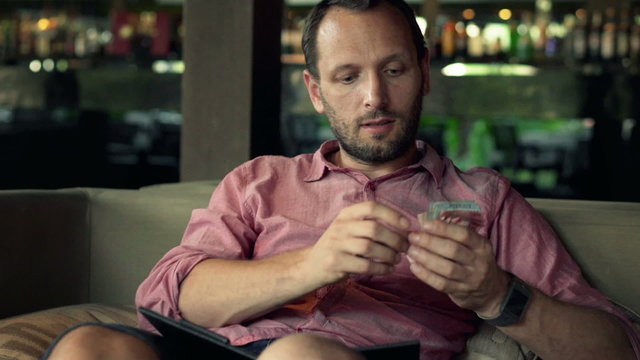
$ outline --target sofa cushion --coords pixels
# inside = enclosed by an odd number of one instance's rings
[[[531,359],[536,356],[524,346],[521,345],[498,329],[484,322],[480,326],[478,332],[473,336],[467,340],[465,352],[455,357],[454,360],[520,360]]]
[[[136,314],[133,306],[113,306],[97,304],[82,304],[51,309],[0,320],[0,360],[26,360],[39,359],[51,342],[66,329],[79,323],[87,322],[117,323],[136,326]]]

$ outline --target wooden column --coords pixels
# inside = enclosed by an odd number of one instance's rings
[[[229,171],[246,160],[259,155],[280,153],[279,116],[280,112],[280,38],[282,11],[282,0],[186,0],[183,11],[185,30],[184,53],[185,69],[182,82],[182,105],[183,121],[181,139],[181,181],[201,180],[222,178]]]

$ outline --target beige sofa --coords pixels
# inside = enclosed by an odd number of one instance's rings
[[[0,190],[0,354],[0,359],[37,359],[56,335],[68,327],[83,321],[113,322],[135,324],[135,312],[132,305],[136,288],[159,258],[179,241],[193,208],[206,207],[216,181],[156,185],[136,190],[81,188],[54,190]],[[640,260],[640,204],[538,199],[529,200],[550,222],[583,268],[588,281],[631,311],[640,312]],[[480,334],[470,339],[467,353],[459,359],[522,359],[519,346],[491,327],[482,327]]]

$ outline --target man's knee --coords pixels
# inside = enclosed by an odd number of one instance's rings
[[[291,359],[328,360],[364,360],[363,356],[354,350],[335,340],[315,335],[307,334],[295,334],[279,339],[266,348],[264,352],[260,355],[259,360],[287,360]]]
[[[79,359],[96,358],[100,357],[118,359],[158,359],[157,355],[151,346],[135,336],[119,331],[105,327],[96,325],[84,325],[70,331],[58,340],[48,359],[50,360],[61,359]]]

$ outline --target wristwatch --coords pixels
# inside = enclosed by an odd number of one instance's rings
[[[519,322],[526,310],[531,298],[531,291],[528,285],[514,275],[512,275],[506,297],[505,297],[500,306],[500,312],[496,317],[490,318],[486,318],[480,317],[491,325],[496,326],[508,326]]]

